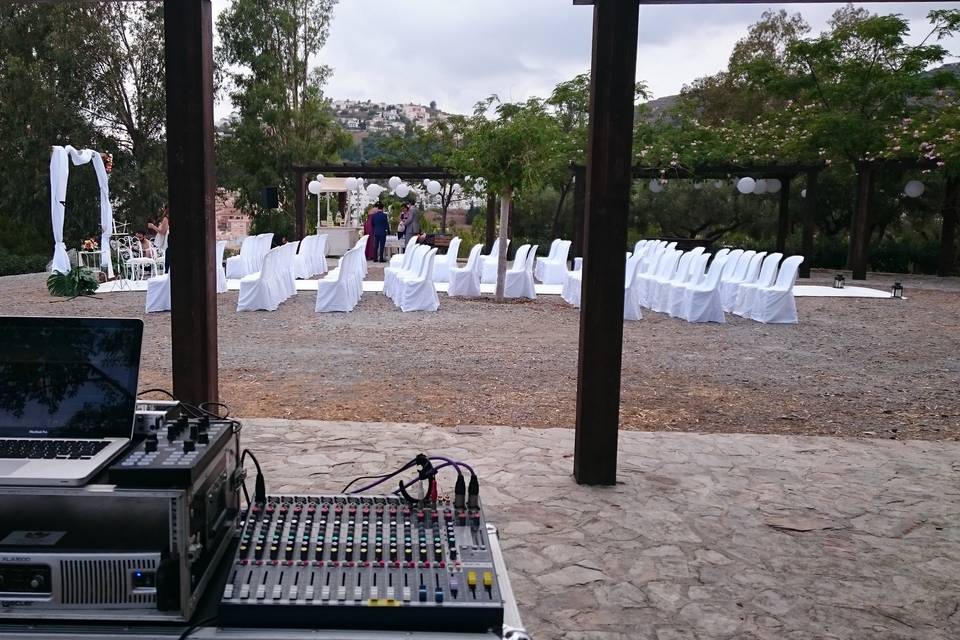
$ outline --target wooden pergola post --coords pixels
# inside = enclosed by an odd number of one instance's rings
[[[595,0],[594,7],[586,182],[586,199],[576,420],[574,474],[578,484],[613,485],[616,481],[623,332],[625,253],[630,189],[632,180],[632,140],[639,9],[638,0]]]
[[[960,178],[949,176],[945,180],[944,197],[942,208],[942,223],[940,249],[938,264],[938,275],[944,277],[950,276],[954,272],[957,251],[956,244],[956,230],[960,213]]]
[[[803,210],[801,244],[801,253],[804,257],[804,262],[800,264],[799,277],[809,279],[814,248],[814,227],[816,210],[817,194],[818,170],[812,169],[806,172],[806,195]]]
[[[868,249],[871,232],[871,212],[874,178],[874,168],[866,163],[859,163],[857,167],[857,189],[854,213],[851,221],[850,236],[850,245],[848,255],[848,266],[852,271],[852,279],[865,281],[868,263]]]
[[[215,253],[215,170],[213,104],[213,49],[212,10],[210,0],[164,0],[167,163],[169,214],[172,232],[169,248],[171,267],[171,337],[173,392],[179,400],[193,404],[218,401],[217,319]]]
[[[776,242],[776,250],[781,253],[786,253],[786,241],[790,231],[789,210],[790,186],[791,178],[783,178],[781,181],[781,190],[780,190],[777,237]]]
[[[305,173],[298,169],[295,173],[294,187],[295,193],[295,219],[296,239],[300,240],[304,238],[306,234],[306,226],[305,211],[306,203],[305,180]]]

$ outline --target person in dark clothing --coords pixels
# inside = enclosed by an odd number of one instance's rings
[[[383,209],[382,204],[378,202],[370,217],[373,232],[375,255],[374,262],[385,262],[385,248],[386,236],[390,233],[389,220]]]

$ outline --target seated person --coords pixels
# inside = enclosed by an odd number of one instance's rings
[[[135,239],[140,243],[141,257],[156,258],[156,253],[153,245],[146,236],[146,232],[143,230],[135,232]]]

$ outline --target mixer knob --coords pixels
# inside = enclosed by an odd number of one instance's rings
[[[145,451],[149,453],[152,452],[156,452],[158,448],[158,443],[155,437],[153,440],[148,438],[145,443]]]
[[[197,437],[197,442],[200,444],[205,445],[209,444],[209,434],[206,432],[200,432]]]
[[[201,432],[208,429],[210,425],[210,420],[208,416],[204,416],[200,418],[198,426]]]
[[[195,450],[195,442],[189,439],[188,440],[184,440],[183,445],[183,452],[187,453]]]
[[[199,432],[198,425],[194,424],[189,426],[189,436],[191,440],[196,440]]]
[[[169,424],[167,427],[167,439],[171,441],[176,439],[178,431],[176,424]]]
[[[189,420],[185,415],[181,415],[177,420],[176,425],[178,431],[182,431],[188,428],[189,424]]]

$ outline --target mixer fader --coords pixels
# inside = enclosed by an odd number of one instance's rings
[[[280,621],[292,626],[386,629],[479,631],[501,628],[504,609],[481,508],[457,508],[445,498],[426,504],[412,504],[396,496],[322,495],[316,496],[274,496],[249,508],[239,521],[240,532],[237,553],[223,592],[220,609],[223,624],[255,625]]]

